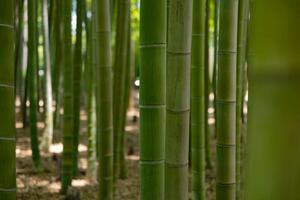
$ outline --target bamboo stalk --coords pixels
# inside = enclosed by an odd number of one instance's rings
[[[86,21],[87,29],[86,27],[86,32],[87,36],[86,37],[87,42],[86,61],[85,68],[86,66],[87,83],[86,87],[87,91],[87,124],[88,146],[88,165],[87,174],[90,178],[95,179],[96,179],[97,171],[97,165],[96,142],[96,122],[96,97],[95,92],[96,94],[95,87],[95,71],[93,63],[94,56],[93,53],[93,40],[92,33],[93,35],[92,25],[92,21],[94,17],[90,18],[87,17]]]
[[[99,140],[98,151],[98,158],[99,164],[98,166],[99,200],[109,200],[113,199],[113,128],[113,104],[112,75],[111,52],[111,33],[110,4],[109,0],[96,0],[95,3],[96,4],[95,21],[96,47],[96,62],[97,92],[97,112],[98,128],[97,132]]]
[[[235,193],[236,185],[236,110],[236,59],[237,49],[238,1],[236,0],[229,0],[225,1],[220,1],[219,26],[219,43],[218,50],[217,93],[216,99],[217,111],[216,129],[217,135],[217,190],[216,192],[217,200],[234,200],[236,197]]]
[[[23,0],[17,0],[16,3],[16,13],[15,11],[16,17],[15,15],[16,21],[15,19],[16,28],[15,33],[16,31],[15,48],[15,75],[15,87],[16,85],[15,92],[15,97],[19,99],[20,103],[21,106],[22,104],[22,77],[23,58],[24,56],[24,8],[24,4]],[[22,109],[20,109],[20,112],[22,116]]]
[[[78,171],[78,147],[79,143],[80,125],[80,108],[81,86],[81,79],[82,63],[82,30],[83,16],[83,12],[82,12],[84,0],[77,0],[76,11],[77,20],[76,27],[76,41],[74,49],[74,58],[73,56],[74,62],[73,87],[74,89],[73,92],[73,103],[74,109],[73,107],[74,113],[73,121],[74,126],[73,135],[74,133],[73,160],[74,158],[73,164],[74,162],[73,169],[73,175],[77,177]]]
[[[14,86],[14,18],[15,6],[14,1],[8,0],[3,0],[0,4],[0,41],[1,45],[0,52],[0,108],[1,109],[0,116],[0,160],[1,164],[0,179],[0,195],[1,199],[10,200],[16,200],[16,169],[15,162],[16,164],[15,151],[16,144],[15,133],[15,117],[14,94],[15,87]]]
[[[43,137],[41,145],[41,148],[47,151],[49,151],[50,145],[52,144],[53,134],[53,120],[52,99],[52,87],[51,70],[50,49],[49,32],[48,11],[48,2],[47,0],[43,0],[42,4],[43,20],[43,27],[44,45],[43,50],[44,48],[44,54],[45,76],[45,82],[44,86],[45,96],[45,128],[43,133]]]
[[[166,143],[165,190],[165,199],[180,200],[184,200],[188,199],[188,158],[189,136],[190,103],[190,79],[191,51],[192,29],[192,18],[193,0],[169,0],[169,7],[168,30],[167,63],[167,71],[166,126]]]
[[[29,52],[28,57],[28,76],[30,107],[30,125],[31,141],[32,157],[34,164],[35,170],[41,170],[41,165],[39,145],[38,137],[37,122],[37,111],[38,107],[37,100],[38,102],[37,95],[38,90],[37,87],[37,83],[38,75],[37,77],[38,69],[38,65],[37,61],[38,57],[37,46],[37,0],[28,0],[28,31],[29,29],[28,36],[28,48]]]
[[[205,115],[206,110],[205,103],[206,100],[205,95],[205,41],[206,36],[205,28],[206,0],[193,0],[193,22],[192,45],[192,57],[191,80],[191,134],[192,170],[192,200],[205,200],[205,124],[206,120]]]
[[[128,26],[130,6],[130,0],[123,0],[117,2],[117,18],[116,41],[114,71],[113,88],[114,86],[113,93],[114,91],[113,98],[114,126],[114,178],[117,179],[120,174],[120,162],[121,148],[123,129],[122,124],[123,126],[123,112],[125,105],[124,101],[125,95],[125,87],[127,56],[128,30]]]
[[[130,19],[128,25],[129,26],[128,30],[127,49],[126,69],[125,76],[125,81],[124,83],[125,87],[124,104],[123,113],[122,132],[123,132],[121,140],[120,153],[120,178],[122,179],[126,179],[127,177],[127,171],[125,159],[126,132],[127,116],[128,107],[129,107],[130,98],[132,82],[134,74],[133,71],[134,67],[133,63],[133,59],[134,59],[132,55],[133,54],[132,49],[133,51],[133,42],[131,38],[132,34],[131,33],[131,16],[129,17]]]
[[[140,155],[141,193],[141,200],[164,200],[164,185],[165,175],[164,171],[165,153],[165,128],[166,116],[165,112],[166,96],[166,37],[167,19],[166,0],[142,0],[140,10],[140,67],[140,141],[140,146],[141,150]]]
[[[55,17],[55,18],[51,20],[55,20],[55,24],[51,28],[54,29],[52,34],[53,36],[51,43],[54,43],[52,47],[52,53],[56,55],[52,55],[54,58],[53,63],[55,67],[54,67],[52,76],[53,84],[53,90],[55,102],[54,123],[54,127],[56,128],[60,127],[60,118],[61,98],[62,100],[60,91],[62,87],[63,75],[62,77],[63,71],[62,52],[61,43],[63,35],[62,33],[63,29],[62,27],[63,23],[61,22],[62,20],[62,5],[61,1],[57,1],[56,3],[57,5]]]
[[[210,101],[209,97],[211,89],[210,76],[210,71],[209,73],[210,67],[210,52],[209,48],[210,38],[210,26],[209,24],[211,11],[210,8],[210,1],[212,0],[207,0],[205,9],[206,7],[205,13],[206,11],[205,18],[205,72],[205,122],[205,159],[207,168],[211,169],[212,168],[211,157],[211,135],[210,128],[208,122],[209,115],[208,110],[210,105]]]
[[[279,200],[284,199],[300,199],[299,187],[300,183],[300,161],[298,158],[300,150],[300,105],[299,107],[300,97],[299,89],[300,81],[300,42],[299,38],[300,32],[300,28],[298,25],[300,16],[299,1],[289,0],[284,1],[276,0],[271,2],[264,0],[256,1],[251,4],[250,34],[249,39],[250,50],[249,55],[249,121],[248,126],[249,136],[247,164],[247,168],[246,199],[256,200],[265,199]],[[267,14],[268,9],[273,11]]]
[[[249,0],[240,0],[239,3],[238,29],[238,37],[237,60],[237,97],[236,120],[236,175],[236,181],[237,185],[236,190],[236,196],[237,200],[242,198],[241,193],[241,168],[242,160],[241,155],[242,149],[241,145],[242,135],[241,136],[242,128],[242,122],[243,102],[243,98],[244,76],[246,65],[246,53],[247,33],[247,29],[249,17]]]
[[[74,142],[73,133],[74,129],[73,118],[74,114],[73,99],[73,73],[72,52],[71,29],[71,20],[72,4],[71,0],[63,0],[62,3],[62,10],[64,11],[62,16],[63,26],[63,37],[62,35],[63,41],[63,79],[64,77],[63,84],[64,92],[63,96],[64,100],[63,105],[64,109],[63,122],[63,142],[64,150],[63,148],[62,169],[62,177],[61,181],[62,185],[61,192],[66,193],[69,186],[71,186],[73,175],[73,166],[74,162],[73,158]]]

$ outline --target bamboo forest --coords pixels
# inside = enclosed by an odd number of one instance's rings
[[[0,0],[0,200],[300,200],[300,0],[76,0]]]

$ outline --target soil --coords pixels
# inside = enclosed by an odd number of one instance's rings
[[[17,176],[18,198],[20,200],[62,200],[67,199],[60,192],[60,172],[62,145],[61,140],[61,132],[56,129],[54,133],[54,142],[49,153],[41,152],[42,157],[43,169],[35,171],[31,157],[30,140],[29,129],[27,128],[23,129],[20,121],[16,123],[17,129],[17,146],[16,150],[17,160]],[[126,129],[126,146],[127,150],[126,163],[128,174],[126,179],[117,181],[115,189],[115,200],[135,200],[139,199],[139,173],[138,164],[139,160],[138,137],[138,114],[136,110],[134,110],[128,113],[128,121]],[[79,150],[79,170],[80,172],[78,177],[72,183],[74,190],[78,192],[80,196],[79,200],[91,200],[97,199],[97,185],[94,180],[87,178],[86,174],[87,164],[87,158],[86,123],[86,117],[84,111],[81,114],[81,130]],[[212,169],[207,169],[206,184],[207,182],[207,199],[210,200],[214,199],[215,187],[214,162]],[[212,139],[212,161],[214,161],[215,153],[215,143]],[[38,125],[40,133],[42,133],[43,127],[43,123],[39,123]],[[212,133],[213,122],[210,128]]]

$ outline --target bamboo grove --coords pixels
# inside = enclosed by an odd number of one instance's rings
[[[298,189],[300,185],[300,162],[297,158],[300,151],[300,96],[298,91],[300,84],[300,29],[297,25],[300,17],[300,3],[292,0],[270,2],[264,0],[43,0],[0,0],[0,200],[15,200],[21,197],[20,174],[24,173],[22,162],[29,156],[31,173],[25,174],[31,178],[44,176],[59,183],[58,194],[67,199],[80,199],[82,182],[95,185],[96,190],[90,188],[90,192],[96,194],[87,199],[111,200],[126,199],[157,200],[221,200],[300,199]],[[24,148],[28,144],[28,155],[20,156]],[[129,197],[122,193],[124,187],[127,192],[135,193]],[[50,169],[52,165],[56,166],[57,171]]]

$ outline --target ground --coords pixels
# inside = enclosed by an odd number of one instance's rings
[[[56,129],[54,134],[55,136],[54,143],[51,147],[51,153],[42,153],[43,170],[39,172],[34,170],[33,164],[31,158],[29,128],[23,129],[20,121],[17,121],[17,146],[16,150],[17,160],[17,176],[18,200],[63,200],[66,198],[59,193],[60,189],[60,158],[62,150],[61,137],[61,132]],[[128,171],[128,175],[127,179],[118,181],[115,190],[115,200],[137,200],[139,196],[139,178],[138,161],[139,157],[138,150],[138,121],[132,120],[134,115],[138,115],[135,109],[134,111],[128,113],[128,123],[126,129],[126,142],[127,150],[126,163]],[[79,192],[81,200],[88,200],[97,199],[97,187],[96,182],[86,177],[87,160],[86,131],[85,127],[86,119],[85,113],[81,111],[81,130],[79,150],[80,154],[79,166],[80,168],[80,174],[73,182],[74,190]],[[213,200],[214,198],[215,179],[213,170],[207,168],[207,174],[206,178],[207,186],[207,200]],[[212,139],[212,160],[215,160],[214,141],[216,140]],[[38,126],[41,133],[42,132],[43,124],[39,122]],[[210,130],[213,128],[214,121],[213,120],[209,122],[211,123]],[[214,133],[211,137],[214,138]]]

